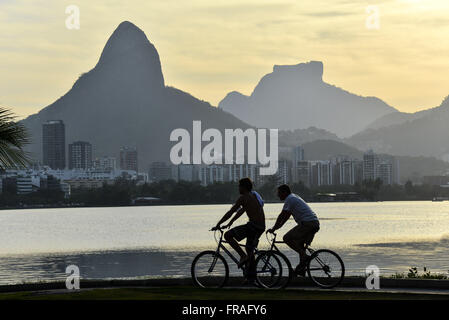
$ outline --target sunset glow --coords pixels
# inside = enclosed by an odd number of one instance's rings
[[[295,64],[312,60],[319,60],[324,62],[324,81],[363,96],[376,96],[401,111],[411,112],[436,106],[448,95],[447,74],[449,67],[449,2],[444,0],[395,0],[361,1],[332,0],[302,1],[270,1],[234,0],[209,2],[205,0],[185,1],[82,1],[40,0],[33,1],[17,0],[0,0],[0,105],[12,108],[21,118],[36,112],[66,93],[80,75],[94,67],[109,36],[121,21],[131,21],[144,31],[159,53],[166,82],[216,106],[229,91],[236,90],[249,95],[263,74],[270,73],[274,64]],[[80,30],[67,30],[65,8],[72,3],[80,7]],[[367,5],[376,6],[379,14],[379,29],[367,29]]]

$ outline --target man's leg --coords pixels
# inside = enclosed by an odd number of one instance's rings
[[[302,227],[298,225],[293,228],[284,235],[283,239],[284,241],[288,246],[299,254],[300,261],[305,261],[303,260],[306,256],[305,250],[304,243],[301,238],[302,238],[301,229]]]
[[[242,226],[238,226],[228,231],[224,234],[224,238],[235,251],[239,254],[240,258],[240,262],[246,261],[248,257],[239,244],[238,241],[240,241],[245,237],[241,238],[240,232],[242,234],[244,225]]]
[[[255,259],[255,250],[257,247],[259,240],[260,236],[263,234],[263,230],[262,232],[258,230],[248,230],[247,242],[245,247],[248,257],[247,274],[247,278],[249,282],[253,282],[256,278],[257,273]]]
[[[299,254],[299,263],[295,270],[299,275],[304,276],[305,274],[305,266],[307,265],[308,257],[310,257],[306,254],[305,245],[305,239],[307,230],[300,225],[298,225],[285,234],[283,238],[284,241],[288,246]]]
[[[251,281],[255,280],[256,272],[255,264],[254,251],[252,248],[248,248],[247,246],[246,250],[248,258],[247,271],[247,277],[249,281]]]

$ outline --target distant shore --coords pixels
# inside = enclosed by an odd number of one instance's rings
[[[66,204],[44,205],[28,205],[6,206],[0,206],[0,210],[7,210],[30,209],[43,209],[66,208],[90,208],[113,207],[141,207],[164,206],[178,206],[201,205],[231,205],[230,201],[221,203],[220,202],[212,203],[197,203],[193,202],[179,203],[161,202],[159,203],[130,205],[94,205],[72,204]],[[426,201],[431,202],[434,200],[419,200],[401,199],[396,200],[371,200],[349,201],[306,201],[309,203],[350,203],[387,202],[416,201]],[[281,204],[281,202],[265,201],[265,203],[270,204]]]
[[[223,203],[172,203],[162,202],[160,203],[149,204],[129,205],[84,205],[80,204],[54,205],[35,205],[13,206],[0,206],[0,210],[7,210],[30,209],[42,209],[65,208],[90,208],[113,207],[141,207],[164,206],[178,206],[201,205],[229,205],[233,204],[229,202]],[[359,201],[306,201],[309,203],[349,203],[386,202],[386,201],[377,200],[379,201],[371,200],[363,200]],[[396,202],[407,201],[427,201],[432,202],[432,200],[387,200],[390,201]],[[281,204],[281,202],[271,202],[267,201],[264,203],[271,204]]]

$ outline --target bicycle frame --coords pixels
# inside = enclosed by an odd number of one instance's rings
[[[276,240],[277,235],[276,233],[272,233],[273,235],[273,239],[271,240],[268,239],[268,235],[267,238],[268,242],[271,242],[270,250],[275,250],[273,251],[281,252],[277,246],[275,245],[278,244],[285,244],[285,242],[284,241],[280,241]],[[315,251],[311,248],[308,246],[306,246],[305,249],[311,254],[313,254]]]
[[[277,246],[276,247],[276,243],[279,244],[285,244],[285,242],[283,241],[277,241],[276,239],[277,235],[276,233],[272,233],[273,235],[273,239],[270,241],[268,238],[268,234],[267,237],[268,242],[271,242],[271,245],[270,250],[275,250],[273,251],[281,252]],[[320,270],[325,268],[327,266],[326,265],[319,257],[315,257],[315,259],[318,263],[320,266],[320,268],[309,268],[310,271]],[[307,245],[306,245],[305,249],[309,252],[310,256],[312,256],[312,255],[315,251]]]
[[[218,241],[216,242],[218,243],[217,248],[215,251],[216,252],[216,256],[213,261],[209,269],[209,272],[212,272],[218,259],[218,255],[220,255],[220,250],[223,250],[236,265],[238,265],[240,261],[236,258],[224,244],[228,243],[227,241],[223,240],[224,233],[222,229],[217,229],[216,231],[220,232],[220,237]],[[256,247],[254,250],[254,255],[257,255],[258,252],[260,252]],[[243,271],[244,275],[246,275],[247,269],[243,267]],[[270,262],[266,261],[270,267],[272,267]],[[244,245],[239,243],[239,246],[244,247],[246,246]]]
[[[220,239],[218,240],[218,244],[217,248],[215,252],[218,254],[220,253],[220,249],[222,249],[231,259],[233,261],[237,264],[239,264],[239,260],[224,246],[225,243],[229,243],[227,241],[223,240],[224,233],[222,229],[218,229],[216,230],[220,232]],[[257,248],[255,248],[254,253],[255,255],[258,251]],[[239,246],[244,247],[246,246],[244,245],[239,243]]]

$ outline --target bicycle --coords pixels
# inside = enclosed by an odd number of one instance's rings
[[[229,278],[229,267],[227,261],[220,252],[221,249],[227,254],[232,261],[238,265],[240,261],[223,245],[228,242],[223,239],[224,233],[222,228],[218,228],[215,230],[209,230],[214,232],[214,237],[218,245],[216,250],[207,250],[200,253],[193,260],[191,267],[191,274],[194,284],[200,287],[207,288],[220,288],[226,285]],[[274,257],[271,261],[265,261],[264,275],[271,271],[272,278],[276,277],[278,270],[282,268],[281,262]],[[261,251],[256,248],[254,253],[257,260]],[[243,268],[243,273],[246,278],[247,272],[247,268]],[[243,243],[238,245],[244,247]],[[217,237],[217,232],[219,233],[219,237]]]
[[[273,236],[270,241],[267,231],[266,235],[268,242],[271,243],[269,250],[263,251],[259,251],[259,255],[256,259],[256,280],[259,285],[265,288],[284,288],[289,284],[293,277],[294,273],[293,269],[289,260],[279,249],[275,244],[281,244],[286,242],[276,240],[277,234],[272,232]],[[342,259],[333,251],[326,249],[313,250],[310,246],[306,246],[306,249],[310,255],[306,266],[306,270],[309,277],[316,285],[322,288],[332,288],[340,284],[344,277],[345,271],[345,267]],[[282,275],[284,267],[282,267],[275,282],[273,282],[272,275],[272,267],[271,260],[276,261],[282,261],[287,267],[287,275],[284,279]],[[267,272],[268,278],[263,274]],[[266,278],[270,281],[265,282]]]

